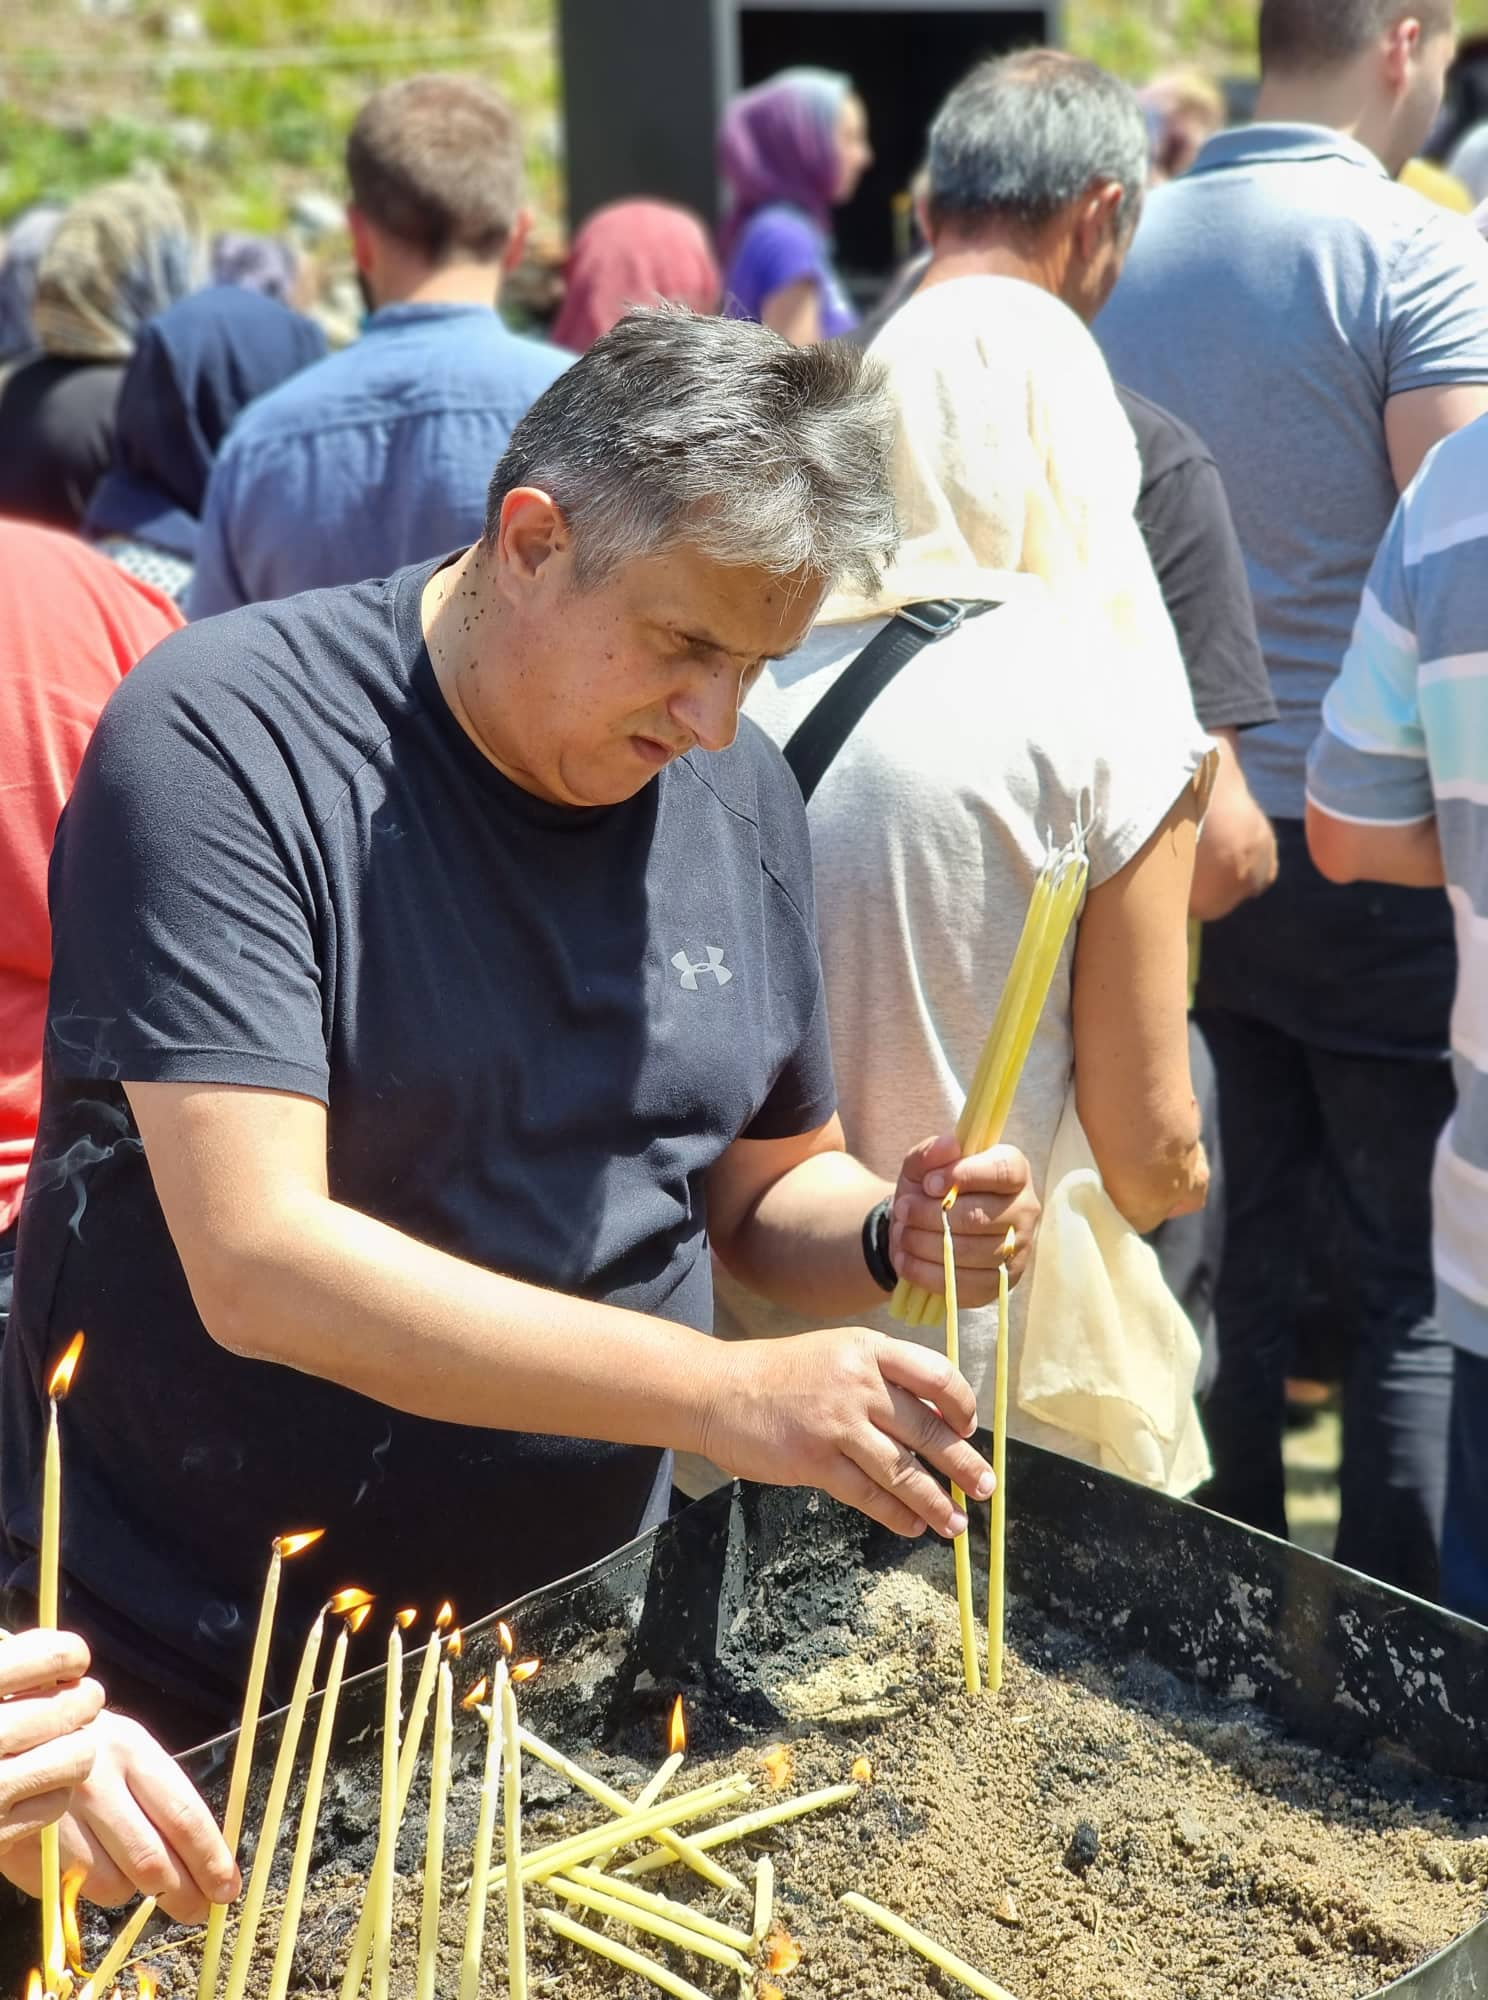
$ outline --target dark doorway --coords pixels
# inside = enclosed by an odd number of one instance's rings
[[[838,264],[855,288],[883,278],[903,252],[902,219],[896,241],[896,211],[922,161],[930,121],[949,90],[980,58],[1043,42],[1050,33],[1048,12],[1041,8],[1013,11],[959,7],[913,6],[752,7],[745,2],[737,9],[739,81],[746,88],[789,66],[810,65],[849,72],[868,108],[875,162],[854,200],[836,216]]]

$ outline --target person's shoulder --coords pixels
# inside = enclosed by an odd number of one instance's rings
[[[1142,487],[1145,492],[1166,475],[1194,464],[1213,464],[1212,455],[1206,443],[1196,430],[1169,409],[1119,382],[1114,383],[1116,394],[1136,438],[1142,470]]]
[[[757,211],[749,220],[740,235],[736,256],[809,246],[813,251],[820,251],[824,245],[823,233],[804,211],[785,203],[773,203]]]
[[[218,463],[237,466],[262,447],[298,438],[326,422],[336,410],[336,399],[351,387],[355,374],[355,343],[307,365],[294,375],[253,399],[235,420],[218,454]]]

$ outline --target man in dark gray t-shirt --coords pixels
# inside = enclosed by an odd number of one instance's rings
[[[0,1403],[0,1503],[11,1592],[34,1591],[47,1370],[67,1332],[88,1329],[88,1376],[68,1406],[66,1618],[88,1636],[114,1690],[178,1741],[234,1713],[269,1541],[281,1528],[324,1525],[329,1571],[310,1555],[286,1571],[285,1652],[334,1581],[352,1576],[387,1606],[448,1594],[472,1617],[596,1558],[642,1529],[668,1498],[668,1446],[701,1450],[746,1477],[820,1485],[907,1533],[961,1521],[931,1470],[981,1496],[991,1475],[971,1445],[973,1397],[942,1357],[859,1328],[736,1347],[711,1340],[711,1249],[746,1282],[840,1323],[881,1301],[892,1271],[939,1282],[939,1177],[956,1168],[963,1296],[987,1300],[1010,1221],[1024,1257],[1037,1208],[1016,1155],[957,1163],[954,1139],[915,1151],[896,1190],[846,1156],[835,1108],[803,807],[783,760],[737,711],[765,658],[794,649],[834,575],[868,572],[893,541],[884,398],[856,354],[793,348],[758,326],[643,313],[624,321],[535,404],[496,471],[485,538],[467,551],[375,581],[240,610],[177,633],[133,673],[99,725],[61,829],[53,873],[54,973],[40,1129],[26,1201]]]

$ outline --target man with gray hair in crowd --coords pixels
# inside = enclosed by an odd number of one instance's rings
[[[986,1496],[971,1391],[940,1356],[856,1326],[774,1342],[714,1343],[710,1249],[744,1282],[825,1322],[867,1312],[893,1273],[940,1285],[940,1181],[954,1169],[962,1297],[989,1300],[1010,1225],[1022,1269],[1037,1212],[1023,1158],[1006,1148],[962,1162],[953,1137],[919,1145],[893,1188],[847,1156],[835,1110],[804,811],[789,770],[738,709],[766,659],[797,647],[834,579],[872,580],[894,543],[887,402],[872,368],[850,347],[795,348],[759,326],[664,312],[630,315],[534,404],[497,468],[479,542],[388,578],[246,609],[184,630],[137,667],[103,715],[69,807],[53,869],[55,952],[44,1091],[0,1395],[0,1502],[12,1597],[35,1592],[46,1370],[65,1329],[89,1330],[89,1393],[70,1408],[66,1608],[119,1698],[179,1743],[231,1718],[242,1684],[264,1555],[276,1531],[303,1521],[328,1527],[335,1566],[392,1605],[448,1592],[473,1616],[596,1559],[666,1508],[672,1446],[759,1480],[816,1484],[906,1534],[963,1524],[942,1480]],[[325,1599],[327,1575],[307,1558],[284,1582],[305,1619]]]
[[[969,276],[1009,276],[1049,290],[1089,324],[1117,281],[1141,211],[1148,166],[1146,121],[1133,91],[1097,65],[1047,48],[981,63],[952,91],[932,125],[926,174],[926,221],[931,247],[918,281],[921,289]],[[1170,413],[1117,383],[1116,392],[1135,436],[1142,467],[1136,515],[1187,670],[1196,714],[1219,748],[1218,769],[1195,861],[1191,911],[1199,919],[1215,919],[1268,888],[1275,875],[1275,845],[1269,824],[1250,792],[1239,757],[1239,733],[1275,719],[1276,710],[1259,647],[1241,553],[1219,474],[1201,437]],[[1207,1376],[1214,1359],[1213,1303],[1222,1246],[1222,1149],[1212,1063],[1199,1032],[1190,1029],[1190,1059],[1213,1176],[1205,1210],[1164,1223],[1154,1240],[1167,1279],[1205,1342]]]
[[[1211,1504],[1268,1531],[1286,1533],[1283,1467],[1284,1384],[1298,1322],[1306,1227],[1320,1187],[1331,1197],[1356,1298],[1341,1330],[1348,1349],[1338,1559],[1430,1598],[1437,1588],[1451,1358],[1435,1318],[1428,1191],[1435,1145],[1454,1100],[1447,1031],[1455,976],[1451,915],[1441,892],[1325,881],[1309,859],[1304,830],[1305,758],[1349,641],[1369,567],[1397,502],[1434,445],[1488,409],[1488,252],[1469,227],[1393,181],[1432,128],[1454,48],[1453,0],[1263,0],[1259,13],[1261,83],[1254,125],[1212,138],[1189,173],[1152,194],[1122,279],[1096,329],[1116,373],[1204,428],[1233,505],[1280,717],[1247,743],[1249,775],[1277,830],[1282,868],[1275,891],[1205,932],[1197,1008],[1218,1069],[1227,1158],[1227,1255],[1219,1293],[1220,1372],[1206,1412],[1216,1471]]]

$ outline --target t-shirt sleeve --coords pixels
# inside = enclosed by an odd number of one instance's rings
[[[1141,497],[1139,519],[1185,664],[1198,719],[1205,728],[1250,728],[1276,720],[1277,710],[1259,641],[1244,560],[1219,472],[1211,460],[1196,455],[1162,474]]]
[[[1434,800],[1418,698],[1419,652],[1410,574],[1405,557],[1409,507],[1403,498],[1379,550],[1366,585],[1353,636],[1341,670],[1324,697],[1321,730],[1309,753],[1308,799],[1332,817],[1360,824],[1411,824],[1434,815]]]
[[[761,214],[750,226],[740,250],[735,277],[742,304],[751,316],[759,317],[770,298],[793,285],[808,280],[821,284],[825,276],[821,239],[807,219],[787,209],[772,209]]]
[[[242,577],[231,543],[239,462],[229,449],[218,461],[209,479],[198,536],[194,573],[186,597],[186,608],[193,621],[234,609],[254,601],[254,594]]]
[[[1488,247],[1466,220],[1432,212],[1412,234],[1395,259],[1388,282],[1384,393],[1389,397],[1426,387],[1488,382]]]
[[[315,853],[304,814],[265,727],[245,702],[235,720],[211,722],[190,694],[190,677],[207,630],[174,636],[122,684],[95,732],[59,832],[51,879],[54,958],[48,1030],[49,1061],[66,1078],[253,1085],[326,1099],[328,1068],[317,954]]]
[[[769,1002],[782,1058],[765,1101],[742,1137],[758,1140],[796,1137],[816,1130],[835,1114],[837,1102],[824,976],[818,947],[813,867],[806,813],[798,788],[778,752],[759,737],[762,855],[769,936]]]

